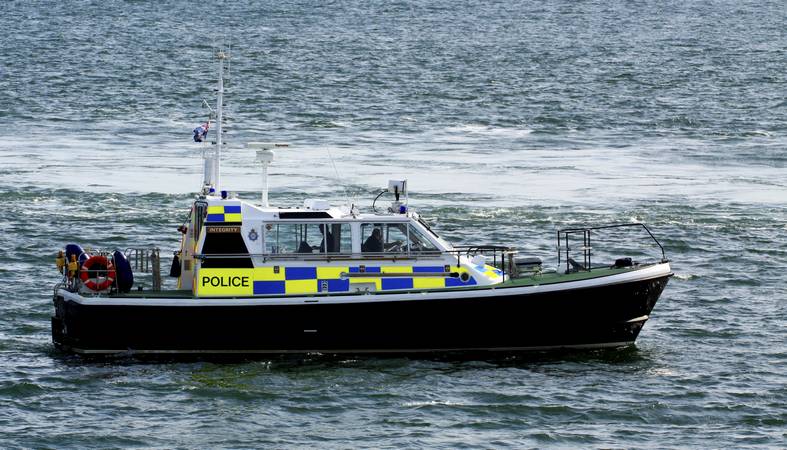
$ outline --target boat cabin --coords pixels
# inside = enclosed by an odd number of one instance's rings
[[[503,273],[479,257],[472,258],[454,249],[452,245],[434,233],[418,215],[404,207],[388,214],[362,214],[352,207],[335,208],[320,200],[307,200],[302,208],[281,208],[258,206],[236,198],[206,195],[194,202],[188,226],[184,227],[179,260],[181,269],[178,283],[179,289],[191,289],[196,297],[239,297],[295,295],[321,295],[443,289],[497,284],[503,281]]]

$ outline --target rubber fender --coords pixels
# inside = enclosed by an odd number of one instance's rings
[[[173,259],[169,274],[170,278],[171,277],[177,278],[181,276],[181,265],[180,260],[178,254],[178,252],[176,252],[173,257]]]
[[[114,263],[117,276],[116,279],[116,285],[119,292],[129,292],[133,286],[134,280],[132,269],[130,263],[124,254],[124,253],[119,250],[114,250],[113,255]]]
[[[68,244],[65,248],[66,258],[66,262],[71,261],[71,255],[77,255],[77,259],[80,266],[89,258],[89,255],[85,253],[84,249],[80,245],[76,244]]]

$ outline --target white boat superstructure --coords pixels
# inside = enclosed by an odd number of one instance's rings
[[[432,231],[415,212],[403,208],[402,213],[380,214],[364,214],[351,207],[332,207],[320,200],[306,200],[302,208],[279,208],[259,206],[236,198],[225,198],[208,195],[197,200],[193,206],[188,226],[181,228],[183,235],[179,259],[181,266],[178,289],[192,289],[195,297],[324,294],[446,288],[493,285],[504,281],[504,272],[486,262],[486,257],[464,255]]]

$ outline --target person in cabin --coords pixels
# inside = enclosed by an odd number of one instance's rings
[[[385,251],[396,251],[396,248],[402,245],[402,241],[396,241],[385,244],[383,241],[381,228],[374,228],[371,234],[362,245],[362,252],[375,253],[381,253]]]
[[[371,234],[362,245],[362,252],[377,253],[383,252],[382,232],[380,228],[374,228]]]
[[[323,238],[319,247],[319,252],[326,252],[326,242],[327,244],[327,253],[333,253],[337,252],[335,244],[332,233],[326,229],[325,224],[320,224],[319,227],[321,234],[322,232]]]
[[[314,248],[310,245],[309,245],[307,241],[301,241],[296,252],[297,253],[313,253]]]

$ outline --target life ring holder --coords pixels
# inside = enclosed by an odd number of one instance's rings
[[[85,260],[80,269],[80,279],[85,287],[92,291],[103,291],[109,289],[115,281],[116,273],[112,260],[102,255],[94,255]],[[94,266],[102,266],[104,269],[93,269]],[[94,276],[90,277],[92,271]],[[99,275],[104,272],[104,276]]]

